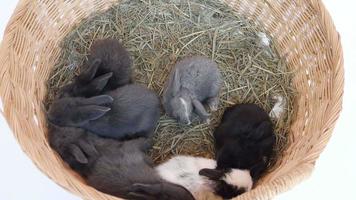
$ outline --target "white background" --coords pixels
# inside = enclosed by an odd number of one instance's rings
[[[356,87],[356,12],[354,8],[356,7],[356,2],[349,0],[324,0],[325,3],[333,18],[338,30],[342,37],[345,60],[345,76],[346,80],[344,100],[344,108],[333,135],[332,139],[318,161],[314,172],[311,178],[289,191],[277,197],[278,200],[325,199],[356,200],[356,134],[356,125],[352,126],[356,119],[356,94],[352,87]],[[0,115],[0,156],[1,160],[0,169],[0,199],[7,200],[75,200],[79,199],[55,184],[38,170],[33,164],[25,155],[17,144],[8,127],[2,115]],[[6,25],[16,5],[16,1],[12,0],[0,0],[0,41]]]

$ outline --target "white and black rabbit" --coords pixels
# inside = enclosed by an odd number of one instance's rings
[[[200,200],[217,199],[230,199],[250,190],[251,190],[253,183],[252,179],[248,170],[231,169],[222,171],[216,169],[216,160],[199,157],[185,156],[176,156],[172,158],[156,167],[158,174],[164,179],[168,181],[185,187],[192,193],[195,198]]]
[[[160,115],[160,104],[158,96],[152,91],[143,86],[133,84],[129,85],[126,85],[115,90],[103,93],[113,98],[113,100],[110,106],[89,106],[85,103],[86,99],[81,97],[71,98],[62,98],[52,104],[55,109],[62,107],[67,110],[66,117],[60,117],[55,116],[55,119],[62,119],[57,123],[62,126],[68,126],[82,128],[100,136],[118,139],[126,139],[138,137],[151,137],[159,119]],[[105,111],[105,115],[101,114]]]
[[[165,88],[163,96],[163,105],[167,113],[171,116],[175,118],[180,122],[190,124],[192,119],[192,113],[195,112],[203,121],[208,122],[210,114],[204,108],[203,104],[207,103],[212,110],[216,110],[218,108],[219,100],[219,92],[222,84],[221,75],[219,71],[218,66],[215,62],[207,58],[197,56],[184,59],[176,64],[170,76]]]
[[[273,148],[275,144],[275,136],[272,123],[267,112],[255,104],[240,104],[226,109],[223,115],[221,122],[214,132],[215,145],[216,151],[217,169],[229,169],[231,168],[246,169],[250,170],[253,180],[256,181],[268,167],[268,164],[273,152]]]
[[[118,197],[137,200],[146,199],[145,187],[155,188],[159,188],[159,192],[155,192],[154,190],[148,191],[150,196],[156,199],[171,200],[194,200],[194,198],[188,190],[181,186],[163,180],[156,172],[152,165],[152,161],[147,157],[145,153],[151,146],[150,139],[141,138],[125,141],[120,141],[106,138],[102,138],[83,129],[79,128],[62,126],[61,121],[70,121],[77,124],[77,120],[83,118],[99,118],[108,111],[104,105],[110,105],[113,99],[106,95],[81,100],[81,104],[86,104],[87,108],[77,116],[67,118],[67,116],[76,116],[72,113],[77,113],[74,108],[70,109],[64,106],[51,106],[47,114],[49,124],[48,135],[50,145],[62,158],[66,162],[85,179],[89,185],[101,191]],[[54,100],[54,105],[62,101]],[[76,105],[77,100],[73,100],[73,105]],[[97,114],[99,109],[101,114]],[[89,111],[94,109],[94,112]],[[84,116],[89,115],[90,117]]]
[[[100,39],[95,41],[90,48],[90,52],[88,58],[88,62],[92,63],[99,59],[101,62],[95,76],[97,77],[111,72],[113,73],[111,78],[108,82],[103,91],[113,90],[119,87],[123,86],[132,82],[132,61],[129,53],[118,40],[114,39]]]

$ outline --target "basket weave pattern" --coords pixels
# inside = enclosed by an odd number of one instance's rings
[[[289,135],[289,145],[280,158],[272,172],[266,176],[254,190],[239,197],[236,199],[269,199],[280,193],[289,189],[310,175],[314,167],[314,163],[327,144],[337,119],[341,110],[344,79],[342,50],[339,36],[328,13],[320,0],[223,0],[228,4],[238,13],[256,21],[275,38],[280,54],[287,59],[288,67],[295,72],[293,83],[297,91],[295,117]],[[103,194],[86,185],[81,178],[69,169],[49,146],[46,139],[45,117],[42,111],[42,102],[46,94],[46,81],[60,54],[60,42],[73,27],[92,13],[105,10],[118,1],[110,0],[58,0],[54,1],[46,0],[21,0],[18,5],[7,27],[0,49],[0,95],[3,105],[2,112],[24,152],[30,157],[40,170],[61,186],[85,199],[113,199],[113,197]]]

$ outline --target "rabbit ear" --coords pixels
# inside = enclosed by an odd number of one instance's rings
[[[82,140],[78,140],[78,144],[82,150],[86,155],[94,156],[98,156],[99,154],[98,150],[96,149],[95,145],[92,144],[87,141]]]
[[[77,145],[72,144],[69,146],[69,150],[70,152],[79,163],[83,164],[87,164],[88,162],[88,160],[82,151]]]
[[[73,112],[71,118],[72,122],[77,125],[83,125],[89,122],[90,121],[99,119],[101,117],[111,110],[110,108],[102,106],[92,105],[85,105],[87,106],[83,106],[73,109]]]
[[[107,84],[111,77],[112,77],[113,73],[111,72],[106,74],[105,74],[96,78],[90,82],[87,88],[89,91],[95,94],[102,92],[102,91]]]
[[[192,102],[195,109],[195,110],[200,117],[204,119],[208,118],[211,115],[208,113],[207,112],[202,104],[199,100],[195,99],[194,98]]]
[[[99,67],[102,62],[101,59],[95,59],[86,70],[81,73],[78,77],[81,81],[89,81],[93,79],[94,78],[97,71]]]
[[[181,86],[180,81],[180,77],[178,69],[175,69],[174,73],[173,82],[172,80],[173,84],[172,87],[173,95],[176,95],[179,91]]]
[[[272,124],[268,121],[265,121],[263,122],[254,130],[249,134],[248,138],[250,138],[256,140],[262,139],[264,137],[266,133],[270,133],[271,128]]]
[[[134,184],[131,190],[132,191],[137,191],[135,192],[139,191],[149,194],[154,195],[152,194],[157,194],[161,192],[162,188],[160,184],[143,184],[137,183],[135,184]]]
[[[224,172],[220,170],[215,169],[211,169],[205,168],[199,171],[199,175],[204,176],[210,179],[211,180],[215,180],[215,181],[219,180],[224,176]]]
[[[129,194],[127,194],[131,197],[129,198],[141,200],[149,200],[160,199],[158,198],[161,192],[162,188],[160,184],[145,184],[135,183],[129,190]]]
[[[113,102],[114,100],[111,96],[107,95],[101,95],[97,96],[89,98],[86,99],[81,102],[81,105],[100,105],[109,104]]]
[[[194,200],[193,196],[187,189],[182,186],[166,182],[161,182],[163,183],[151,184],[145,184],[135,183],[129,190],[129,196],[134,199],[143,200],[167,199],[179,199],[190,200]]]

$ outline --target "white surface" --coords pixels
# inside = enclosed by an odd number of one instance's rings
[[[356,146],[356,137],[355,128],[352,124],[356,118],[356,98],[355,91],[351,88],[356,86],[356,22],[356,13],[354,9],[356,5],[353,1],[347,0],[323,0],[331,14],[342,37],[345,58],[346,82],[344,100],[344,109],[335,129],[334,134],[329,144],[317,163],[317,165],[312,177],[308,180],[299,185],[292,190],[277,197],[278,200],[323,199],[330,200],[334,199],[349,200],[356,199],[356,194],[355,190],[356,182],[356,164],[355,160]],[[73,196],[55,184],[40,172],[27,157],[23,153],[13,137],[2,115],[0,115],[0,158],[2,158],[0,168],[0,199],[9,200],[22,200],[26,199],[35,200],[74,200],[79,198]],[[0,0],[0,39],[11,14],[16,4],[14,0]]]

